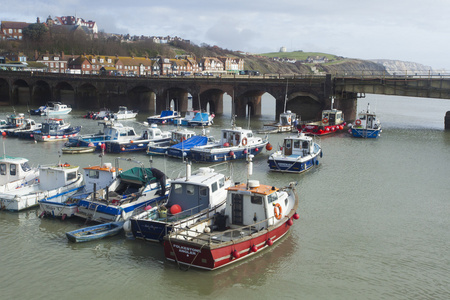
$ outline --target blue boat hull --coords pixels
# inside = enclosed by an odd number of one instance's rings
[[[116,153],[137,152],[142,152],[147,150],[148,146],[148,142],[144,142],[126,143],[122,143],[106,142],[106,151],[110,153]]]
[[[380,134],[381,130],[379,129],[364,129],[352,128],[351,131],[351,133],[353,137],[362,138],[378,138]]]
[[[301,173],[306,171],[310,169],[315,165],[319,165],[319,161],[316,157],[309,160],[302,162],[291,162],[284,160],[269,159],[268,161],[269,167],[272,171],[289,172],[296,173]]]
[[[163,241],[164,236],[171,230],[172,226],[166,223],[148,220],[142,220],[130,219],[131,223],[131,229],[133,234],[135,238],[140,239],[157,242]]]
[[[110,236],[116,235],[122,230],[123,226],[123,222],[110,222],[112,223],[107,223],[93,226],[72,231],[66,233],[67,238],[72,242],[86,242],[99,239]]]

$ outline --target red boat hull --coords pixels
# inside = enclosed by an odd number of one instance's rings
[[[299,127],[298,130],[305,133],[305,134],[316,135],[323,136],[321,135],[326,135],[338,132],[343,130],[346,123],[340,123],[342,124],[332,125],[328,125],[308,124],[304,124]]]
[[[203,269],[212,270],[237,262],[270,247],[287,233],[292,224],[291,220],[295,220],[291,217],[284,222],[268,228],[268,230],[263,230],[250,236],[241,238],[233,243],[229,242],[216,245],[214,244],[207,245],[186,241],[165,239],[164,248],[165,257],[169,260],[175,261],[188,267],[192,266]]]

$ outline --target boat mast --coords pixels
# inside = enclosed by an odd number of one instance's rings
[[[287,78],[286,89],[285,94],[284,109],[285,114],[286,112],[286,107],[288,98],[287,93],[288,95],[288,80]]]
[[[232,129],[235,129],[235,113],[234,98],[234,90],[233,88],[232,99],[232,116],[231,125]]]

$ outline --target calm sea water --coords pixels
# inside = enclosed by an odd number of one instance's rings
[[[269,154],[266,150],[254,159],[254,178],[264,183],[283,185],[297,180],[300,199],[299,213],[301,217],[283,241],[247,261],[212,272],[196,270],[180,271],[174,263],[165,261],[161,245],[125,238],[124,235],[83,244],[68,243],[64,233],[84,226],[84,221],[74,218],[63,221],[55,219],[39,219],[39,209],[31,209],[20,213],[0,212],[0,299],[158,299],[164,298],[203,299],[265,299],[269,298],[324,299],[450,299],[450,186],[450,132],[443,131],[445,111],[450,110],[450,100],[373,96],[358,101],[358,110],[365,109],[368,101],[382,120],[383,132],[379,140],[365,140],[353,139],[346,133],[322,138],[320,142],[324,153],[319,166],[301,175],[270,173],[266,161]],[[61,143],[37,143],[5,137],[3,143],[7,154],[26,157],[35,165],[61,161],[82,167],[100,163],[99,154],[60,155]],[[153,157],[152,164],[172,177],[185,169],[178,160]],[[100,128],[95,121],[82,119],[83,111],[74,111],[66,120],[74,125],[83,125],[83,133],[97,132]],[[251,120],[252,129],[260,129],[263,123],[273,119],[272,102],[262,107],[267,115]],[[210,130],[213,135],[230,124],[230,114],[216,119],[216,124]],[[234,180],[245,180],[244,162],[235,162],[234,166]],[[121,156],[134,157],[150,166],[149,157],[143,154],[126,154]],[[283,135],[270,135],[270,141],[275,147],[282,142]],[[13,112],[11,107],[1,107],[0,119]],[[117,155],[106,154],[104,160],[113,163]],[[126,121],[137,129],[142,127],[135,121]],[[239,119],[238,124],[247,128],[247,120]],[[16,112],[24,112],[27,107],[16,107]],[[147,115],[141,115],[137,121],[144,121]]]

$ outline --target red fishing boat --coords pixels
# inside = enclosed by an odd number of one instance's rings
[[[311,135],[319,135],[319,136],[331,134],[343,130],[346,124],[342,110],[333,109],[334,100],[332,99],[331,105],[331,109],[322,111],[322,117],[320,121],[312,122],[304,124],[298,125],[298,130],[306,134]]]
[[[265,249],[270,247],[284,236],[293,224],[293,220],[300,218],[296,212],[299,201],[295,189],[296,183],[292,182],[288,186],[281,188],[261,184],[256,180],[247,179],[247,183],[237,184],[228,188],[225,211],[201,220],[188,227],[174,226],[171,232],[164,237],[164,250],[166,258],[186,267],[194,267],[209,270],[213,270],[242,260],[260,252]],[[251,174],[251,155],[249,155],[249,174]]]

